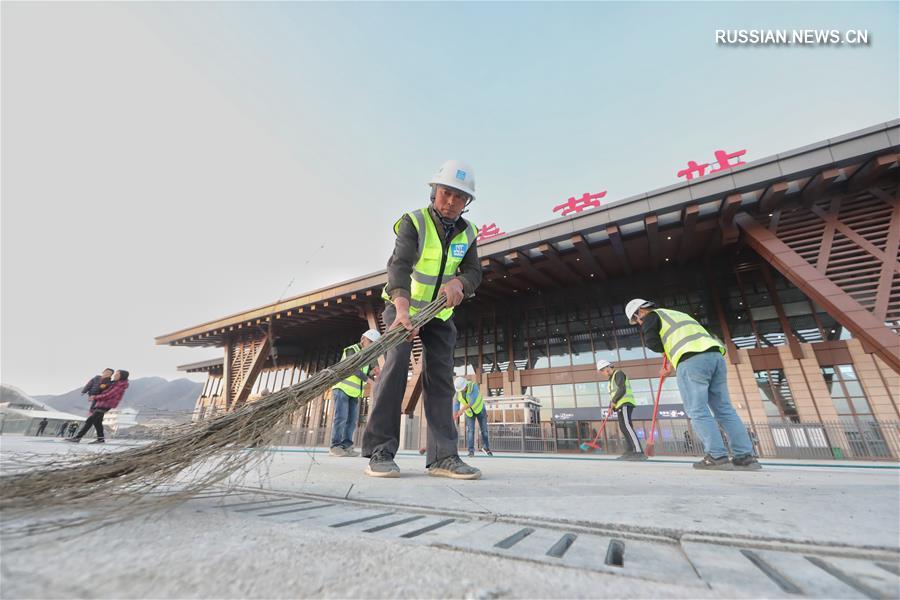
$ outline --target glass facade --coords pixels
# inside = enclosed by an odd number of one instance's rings
[[[776,423],[784,421],[800,422],[795,402],[783,370],[778,368],[773,370],[754,371],[758,393],[766,414],[770,421]]]
[[[830,393],[831,399],[837,414],[841,417],[860,417],[873,418],[871,410],[860,382],[852,365],[844,364],[822,367],[822,373]]]
[[[743,251],[733,263],[718,263],[714,270],[722,275],[717,292],[722,305],[723,315],[733,343],[739,348],[745,349],[778,347],[788,343],[786,336],[791,334],[799,343],[812,343],[828,340],[850,339],[850,333],[819,307],[809,300],[802,291],[750,251]]]
[[[555,291],[537,291],[502,304],[481,304],[477,309],[464,305],[454,317],[459,334],[455,358],[455,374],[501,373],[513,368],[519,371],[566,371],[583,369],[602,358],[627,368],[630,362],[658,359],[659,355],[645,347],[640,328],[626,322],[623,305],[634,296],[652,298],[662,306],[690,314],[714,335],[744,349],[779,347],[788,343],[789,335],[803,344],[848,338],[846,331],[775,270],[771,268],[754,253],[745,249],[735,256],[721,257],[708,270],[696,267],[669,267],[656,273],[636,275],[624,281],[613,281]],[[554,408],[594,407],[607,404],[606,384],[597,373],[596,382],[523,387],[519,393],[530,393],[542,400],[542,420],[549,420]],[[796,421],[798,417],[790,390],[782,371],[757,372],[759,392],[769,418]],[[653,404],[658,383],[656,379],[630,377],[638,404]],[[679,404],[681,400],[674,377],[664,383],[661,404]],[[709,271],[718,273],[714,281],[708,275]]]
[[[848,364],[821,367],[822,373],[831,396],[831,400],[840,419],[852,454],[860,456],[890,456],[890,451],[886,443],[880,426],[875,419],[861,383],[852,365]]]
[[[659,381],[655,376],[661,356],[646,348],[640,328],[627,322],[623,306],[634,297],[652,298],[661,306],[689,313],[715,336],[741,349],[772,349],[792,342],[813,343],[849,338],[847,332],[797,288],[747,248],[738,252],[716,257],[707,268],[695,265],[667,267],[614,280],[511,295],[502,300],[465,303],[457,309],[454,319],[458,334],[454,358],[454,373],[467,376],[489,375],[485,395],[500,396],[511,389],[513,395],[533,395],[540,403],[541,428],[558,441],[560,450],[574,450],[599,430],[598,411],[580,411],[609,405],[608,382],[593,368],[596,360],[607,359],[627,371],[638,406],[653,406]],[[864,391],[852,366],[845,364],[821,368],[831,396],[814,401],[833,403],[848,439],[867,448],[882,442]],[[311,374],[338,361],[343,346],[307,347],[305,354],[289,364],[265,370],[254,383],[251,393],[274,392],[307,379]],[[800,422],[794,398],[783,369],[754,370],[756,388],[770,426],[784,427]],[[661,440],[693,450],[687,420],[679,417],[661,421],[657,426]],[[296,426],[322,428],[329,421],[332,404],[319,399],[299,411]],[[660,401],[662,405],[682,404],[675,377],[664,381]],[[554,410],[573,412],[580,421],[553,421]],[[636,424],[638,436],[645,440],[651,425],[642,421]],[[604,434],[606,440],[619,440],[618,427],[612,425]],[[221,382],[210,380],[203,395],[215,395]],[[759,351],[752,356],[769,365],[773,353]],[[360,409],[364,419],[369,407],[364,401]],[[510,370],[519,371],[514,377],[505,375]],[[802,379],[791,382],[802,387]]]

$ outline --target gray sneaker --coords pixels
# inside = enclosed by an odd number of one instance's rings
[[[365,470],[365,474],[372,477],[396,478],[400,476],[400,470],[390,454],[383,450],[375,452],[371,457],[368,465]]]
[[[707,454],[703,458],[703,459],[693,464],[693,468],[705,470],[733,470],[733,467],[727,455],[719,458],[714,458]]]
[[[621,458],[628,461],[644,461],[648,459],[648,458],[644,453],[640,452],[631,452],[633,453],[628,453]]]
[[[329,450],[329,455],[336,457],[345,457],[349,456],[346,450],[341,446],[332,446]]]
[[[360,451],[356,450],[355,448],[351,446],[352,447],[345,448],[345,455],[349,457],[356,457],[360,456]]]
[[[734,457],[732,460],[733,469],[738,470],[748,471],[755,470],[761,470],[762,467],[756,458],[752,454],[739,457]]]
[[[454,455],[440,460],[432,464],[428,469],[428,474],[432,476],[471,480],[480,478],[482,474],[480,470],[463,462],[458,456]]]

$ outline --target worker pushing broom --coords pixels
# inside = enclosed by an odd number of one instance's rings
[[[29,470],[0,477],[0,510],[4,515],[2,532],[24,534],[102,520],[110,522],[178,503],[215,484],[228,483],[230,478],[264,459],[265,453],[246,451],[272,445],[293,413],[386,353],[387,357],[363,440],[363,454],[370,459],[366,474],[377,477],[398,477],[400,472],[393,460],[398,445],[401,404],[412,340],[418,334],[423,342],[426,369],[424,389],[428,428],[428,453],[426,465],[430,475],[460,479],[478,479],[481,471],[462,462],[457,454],[457,430],[452,420],[453,364],[456,330],[451,318],[454,308],[481,283],[481,268],[476,249],[477,229],[461,216],[476,195],[472,168],[459,161],[447,161],[430,181],[431,204],[405,214],[395,225],[397,240],[388,267],[388,283],[384,293],[388,331],[375,342],[304,381],[218,417],[181,427],[159,442],[118,452],[69,457]],[[51,512],[64,505],[70,517],[59,519]],[[25,530],[15,530],[16,515],[27,518]],[[52,510],[44,522],[36,519],[43,509]]]
[[[393,460],[399,440],[400,384],[405,385],[411,338],[421,334],[431,375],[426,378],[426,410],[429,414],[427,467],[430,475],[475,480],[482,473],[461,461],[456,450],[456,430],[452,422],[452,358],[457,334],[450,318],[453,309],[481,283],[481,270],[475,246],[477,230],[460,216],[474,197],[474,178],[467,164],[448,160],[430,182],[432,205],[406,214],[395,226],[398,239],[388,270],[402,266],[385,289],[389,330],[376,342],[302,382],[215,418],[185,426],[160,442],[119,452],[73,457],[30,470],[0,477],[0,509],[5,515],[3,530],[19,512],[33,519],[40,510],[67,506],[71,518],[29,523],[28,532],[98,520],[121,519],[171,503],[181,502],[262,460],[263,453],[246,451],[274,444],[281,426],[300,408],[381,355],[389,354],[363,441],[363,454],[371,459],[365,474],[377,477],[399,477],[399,470]],[[686,410],[707,454],[694,468],[759,470],[746,429],[732,407],[727,391],[724,346],[690,316],[637,298],[626,305],[626,315],[633,324],[641,324],[648,348],[665,354],[676,372]],[[730,461],[715,421],[725,429],[735,454]],[[661,377],[672,372],[665,365]]]
[[[632,413],[636,403],[630,382],[623,370],[616,367],[608,360],[602,359],[597,362],[597,370],[608,379],[610,399],[608,411],[617,413],[619,427],[628,448],[617,460],[640,461],[647,459],[632,423]]]
[[[675,371],[679,390],[693,429],[701,441],[705,454],[703,459],[693,464],[695,469],[722,470],[760,470],[761,466],[753,455],[753,447],[745,426],[733,408],[727,388],[727,369],[724,359],[726,347],[690,315],[676,310],[660,308],[653,301],[637,298],[627,302],[625,313],[630,323],[641,325],[643,341],[649,349],[665,355],[664,364],[660,372],[660,389],[664,378]],[[730,459],[718,426],[724,428],[734,455]]]

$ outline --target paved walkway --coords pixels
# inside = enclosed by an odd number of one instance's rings
[[[685,460],[658,459],[642,463],[624,463],[598,456],[501,454],[471,459],[486,475],[479,481],[457,481],[427,476],[421,455],[405,451],[396,459],[404,474],[400,479],[375,479],[364,476],[365,458],[331,458],[323,449],[277,448],[262,454],[262,464],[228,489],[213,490],[164,515],[117,524],[73,539],[40,539],[3,545],[3,586],[17,597],[293,597],[711,597],[900,597],[900,528],[900,465],[814,461],[765,461],[762,472],[697,472]],[[4,464],[25,453],[110,452],[130,443],[74,447],[52,439],[3,437],[0,441]],[[91,588],[91,547],[115,548],[116,565]]]

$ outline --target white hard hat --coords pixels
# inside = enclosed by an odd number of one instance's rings
[[[381,336],[381,335],[377,330],[373,329],[369,329],[362,334],[362,336],[374,342],[378,342]]]
[[[601,359],[596,362],[596,367],[598,371],[608,367],[612,367],[612,363],[610,361],[603,359]]]
[[[475,198],[475,181],[474,174],[470,166],[462,161],[454,160],[447,160],[440,168],[428,183],[430,186],[441,185],[455,189],[467,194],[473,199]]]
[[[465,389],[467,384],[467,380],[463,377],[456,377],[454,381],[454,387],[457,392],[460,392]]]
[[[635,324],[634,316],[635,316],[639,308],[647,308],[655,305],[654,302],[638,298],[635,298],[627,303],[625,309],[625,314],[631,324]]]

